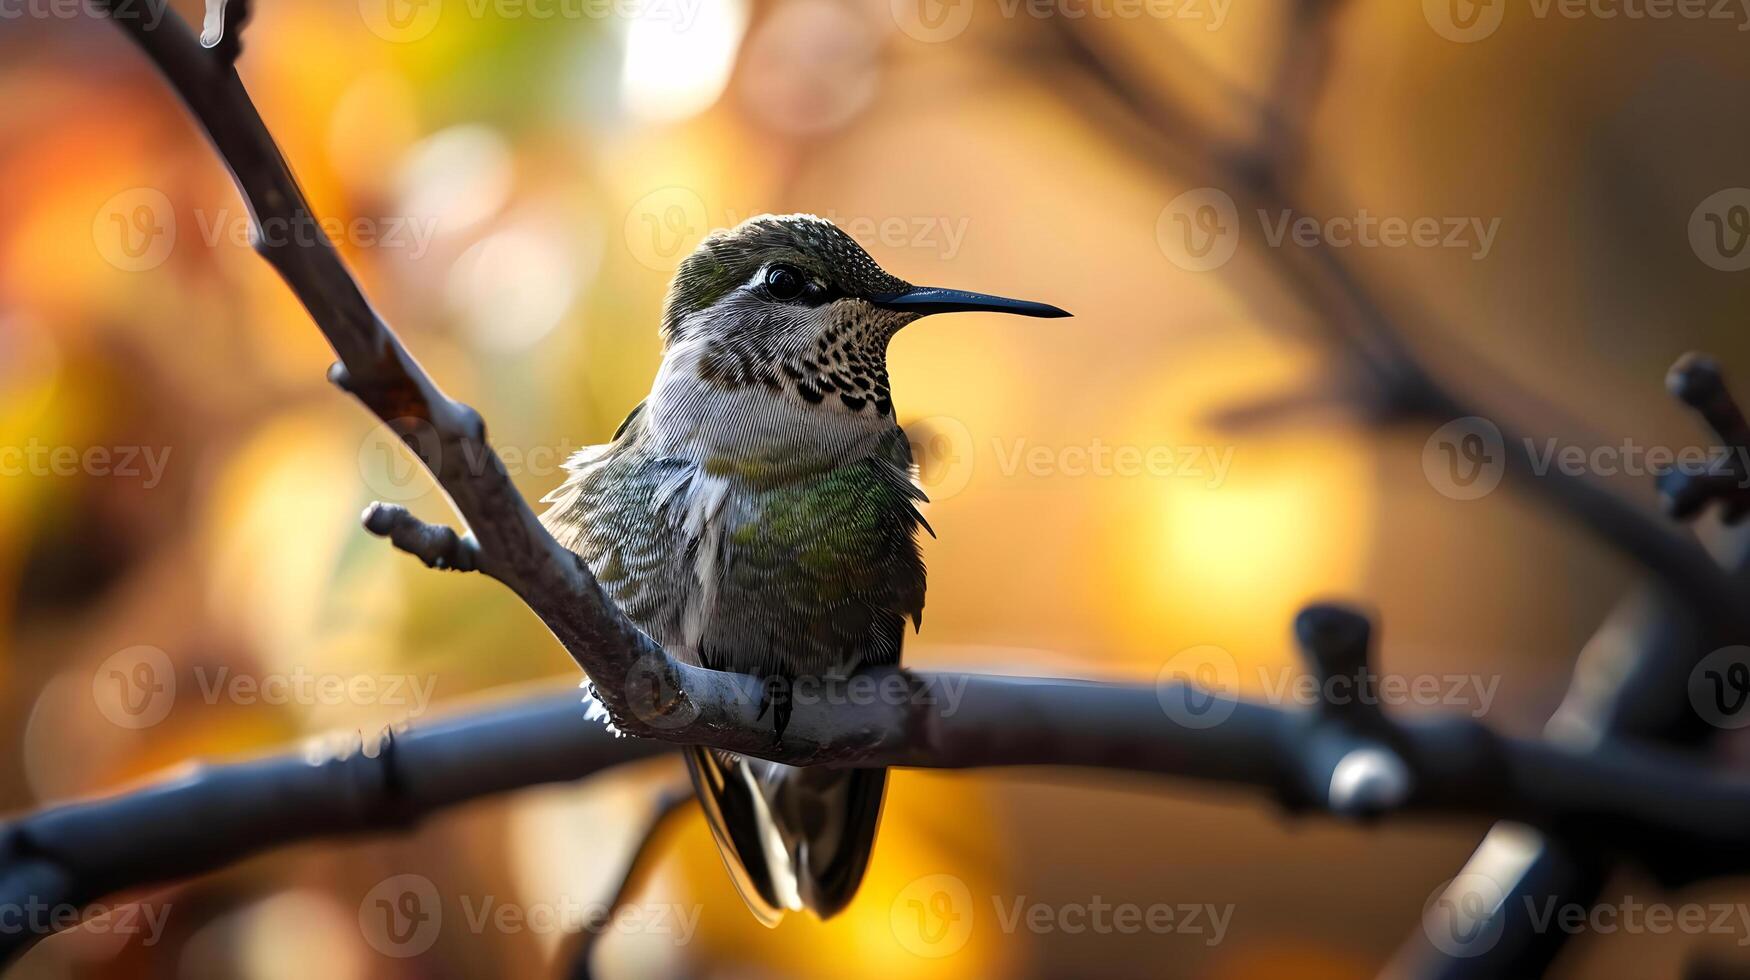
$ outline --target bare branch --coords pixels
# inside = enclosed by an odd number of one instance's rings
[[[522,755],[534,747],[564,747],[564,765],[544,752],[522,769],[462,738],[402,736],[365,751],[317,762],[288,757],[219,768],[133,794],[44,811],[7,826],[0,855],[0,893],[81,904],[108,892],[208,870],[264,847],[318,835],[402,826],[439,806],[551,778],[574,778],[616,759],[663,750],[662,742],[701,744],[795,764],[961,767],[1055,765],[1162,774],[1266,791],[1287,806],[1367,819],[1393,813],[1492,818],[1528,823],[1586,855],[1632,856],[1666,881],[1750,869],[1750,784],[1717,776],[1687,757],[1603,742],[1588,748],[1505,737],[1465,719],[1403,721],[1345,703],[1298,713],[1183,688],[880,670],[823,686],[797,701],[782,742],[762,722],[759,681],[681,664],[643,634],[610,601],[580,559],[554,542],[509,480],[476,411],[443,395],[370,307],[331,245],[319,234],[256,244],[300,299],[340,358],[329,377],[396,431],[430,470],[466,524],[466,533],[418,521],[401,508],[373,506],[365,526],[433,567],[481,571],[514,590],[584,669],[620,731],[647,738],[611,741],[568,700],[498,719]],[[316,229],[315,217],[233,70],[246,3],[234,0],[216,11],[215,48],[204,50],[174,13],[153,30],[120,15],[114,18],[164,73],[231,169],[256,221]],[[1428,418],[1479,414],[1430,379],[1381,303],[1329,249],[1283,263],[1282,280],[1339,335],[1399,414]],[[1551,474],[1531,481],[1556,508],[1645,565],[1717,627],[1739,638],[1750,633],[1750,608],[1700,550],[1597,486]],[[1368,677],[1369,625],[1351,610],[1318,606],[1296,624],[1303,647],[1319,675]],[[1263,165],[1238,150],[1233,190],[1280,209],[1290,204],[1275,160],[1293,157],[1298,137],[1267,124]],[[1186,117],[1138,95],[1096,57],[1085,56],[1144,118],[1177,125]],[[1292,87],[1322,76],[1323,58],[1286,66],[1276,85]],[[1303,5],[1299,26],[1319,29],[1334,2]],[[1510,473],[1530,478],[1529,459],[1511,454]]]
[[[479,569],[479,547],[472,537],[458,535],[453,529],[420,521],[403,507],[379,502],[369,506],[363,515],[361,523],[372,534],[388,538],[395,547],[417,557],[428,567],[468,572]]]
[[[1497,420],[1509,473],[1561,518],[1579,524],[1600,540],[1649,570],[1657,587],[1639,592],[1618,609],[1653,607],[1629,648],[1605,664],[1591,647],[1578,665],[1567,702],[1550,725],[1552,737],[1570,739],[1580,729],[1588,746],[1624,736],[1650,737],[1691,746],[1706,735],[1684,703],[1687,678],[1703,652],[1750,637],[1750,603],[1743,602],[1745,575],[1723,573],[1705,552],[1596,483],[1557,472],[1538,473],[1524,448],[1528,443],[1499,423],[1500,414],[1460,397],[1437,381],[1405,339],[1402,322],[1435,325],[1428,311],[1411,309],[1394,318],[1334,249],[1276,250],[1271,267],[1334,345],[1347,379],[1362,382],[1369,395],[1358,400],[1379,422],[1417,418],[1443,422],[1474,415]],[[1312,213],[1291,198],[1287,174],[1305,155],[1305,128],[1329,54],[1329,20],[1340,0],[1300,0],[1272,89],[1272,103],[1253,105],[1265,137],[1252,157],[1221,152],[1170,97],[1132,78],[1092,50],[1087,24],[1057,24],[1072,58],[1153,136],[1153,141],[1124,136],[1123,145],[1154,147],[1161,164],[1222,185],[1242,200],[1241,208]],[[1522,828],[1497,825],[1466,867],[1487,869],[1499,886],[1502,909],[1530,900],[1587,906],[1598,899],[1613,858],[1609,848],[1558,834],[1526,835]],[[1425,929],[1413,934],[1394,967],[1394,976],[1482,977],[1541,974],[1567,936],[1510,916],[1492,950],[1454,956],[1430,946]],[[1750,476],[1739,450],[1698,474],[1672,471],[1659,480],[1669,514],[1685,520],[1716,501],[1727,524],[1750,512]],[[1699,411],[1728,447],[1750,446],[1750,432],[1709,361],[1687,358],[1672,369],[1671,391]],[[1228,414],[1242,420],[1270,417],[1271,405]],[[1524,392],[1511,392],[1513,402],[1531,401]]]
[[[1750,425],[1725,384],[1718,363],[1703,354],[1690,353],[1678,361],[1671,370],[1666,383],[1671,393],[1696,411],[1720,439],[1723,453],[1709,460],[1699,471],[1675,466],[1659,476],[1658,484],[1670,515],[1686,521],[1699,515],[1709,504],[1719,503],[1723,522],[1734,525],[1750,512]]]
[[[442,393],[368,304],[326,236],[232,67],[247,6],[237,1],[225,6],[223,40],[211,50],[201,47],[184,22],[170,10],[154,28],[118,9],[112,0],[100,0],[113,19],[160,69],[226,161],[250,209],[255,229],[266,223],[310,229],[309,235],[255,237],[256,251],[282,275],[341,359],[328,373],[331,381],[357,398],[402,438],[438,481],[468,526],[466,536],[419,522],[398,508],[374,507],[365,514],[366,526],[435,567],[478,569],[511,588],[544,622],[590,677],[595,694],[624,733],[706,744],[801,764],[854,757],[870,748],[864,736],[833,734],[823,715],[796,721],[780,746],[738,695],[753,680],[682,665],[635,627],[609,599],[581,560],[556,542],[512,484],[498,455],[487,445],[484,421],[476,411]]]
[[[1607,739],[1637,738],[1689,747],[1706,741],[1711,732],[1685,703],[1691,674],[1701,654],[1727,642],[1696,618],[1694,609],[1668,590],[1643,587],[1623,599],[1581,654],[1565,700],[1545,728],[1548,738],[1572,746],[1603,746]],[[1544,905],[1591,906],[1601,895],[1616,856],[1608,851],[1549,834],[1530,835],[1521,827],[1496,825],[1479,846],[1459,879],[1493,890],[1502,910]],[[1502,914],[1487,948],[1435,948],[1426,929],[1414,932],[1398,954],[1390,973],[1403,976],[1482,977],[1540,974],[1559,953],[1569,934],[1540,928],[1527,916]],[[1668,375],[1669,390],[1699,412],[1730,445],[1741,436],[1741,415],[1711,358],[1691,353],[1680,359]],[[1705,852],[1687,855],[1691,869],[1671,868],[1673,881],[1707,877]],[[1738,590],[1750,585],[1750,552],[1741,551],[1729,564]],[[1674,471],[1660,479],[1669,499],[1684,499],[1689,474]],[[1706,494],[1696,493],[1694,506],[1705,506]]]
[[[10,908],[79,908],[106,895],[201,874],[272,848],[299,841],[343,835],[406,830],[434,812],[497,793],[547,783],[573,781],[618,764],[666,751],[660,742],[614,738],[598,724],[583,717],[576,688],[508,703],[420,728],[311,744],[281,755],[234,764],[193,766],[166,781],[111,797],[56,806],[17,818],[0,827],[0,905]],[[47,934],[27,927],[0,933],[0,960],[10,959]],[[56,917],[46,924],[58,929],[71,924]]]
[[[1750,605],[1703,548],[1657,521],[1654,515],[1585,478],[1535,465],[1529,442],[1504,422],[1504,414],[1457,392],[1436,378],[1407,340],[1406,322],[1426,329],[1441,325],[1433,312],[1414,309],[1397,318],[1335,248],[1271,249],[1270,260],[1275,276],[1313,317],[1352,376],[1372,390],[1365,400],[1382,420],[1428,420],[1442,423],[1471,416],[1489,418],[1500,431],[1507,473],[1559,515],[1650,571],[1711,622],[1741,639],[1750,639]],[[1154,136],[1152,140],[1125,140],[1124,145],[1146,148],[1163,166],[1218,185],[1237,200],[1239,212],[1293,213],[1317,219],[1319,211],[1294,198],[1285,169],[1299,157],[1298,130],[1312,106],[1307,92],[1298,92],[1286,108],[1250,102],[1266,134],[1257,147],[1236,151],[1225,147],[1176,100],[1123,70],[1122,59],[1108,56],[1093,38],[1091,23],[1055,17],[1052,22],[1071,61]],[[1324,53],[1301,51],[1302,46],[1329,43],[1328,19],[1341,7],[1337,0],[1300,0],[1280,85],[1323,78]],[[1174,55],[1195,65],[1195,55],[1180,48]],[[1214,70],[1198,69],[1197,77],[1220,77]],[[1512,402],[1536,400],[1515,391]]]
[[[879,675],[857,689],[833,693],[835,715],[853,734],[822,732],[838,743],[864,745],[858,764],[931,768],[1055,766],[1174,777],[1259,792],[1293,812],[1322,812],[1361,821],[1398,816],[1508,820],[1541,828],[1591,852],[1635,860],[1667,883],[1750,870],[1750,781],[1724,776],[1685,756],[1624,744],[1573,745],[1499,735],[1471,718],[1393,720],[1366,693],[1378,691],[1367,618],[1340,606],[1313,606],[1297,618],[1296,633],[1310,666],[1322,682],[1341,677],[1355,694],[1305,711],[1240,700],[1174,683],[1155,685],[944,673]],[[304,750],[258,761],[210,767],[147,789],[27,814],[0,830],[0,902],[82,906],[107,894],[206,872],[270,847],[327,836],[403,829],[443,807],[539,783],[578,779],[617,763],[667,751],[663,741],[613,737],[581,714],[575,690],[497,707],[336,753]],[[0,955],[14,955],[43,933],[0,936]],[[798,691],[798,711],[812,705],[813,692]]]

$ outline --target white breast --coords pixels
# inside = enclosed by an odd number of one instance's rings
[[[770,460],[802,468],[838,465],[862,457],[876,437],[890,429],[892,422],[871,412],[852,412],[832,396],[815,405],[805,401],[787,386],[781,393],[758,384],[728,389],[702,380],[699,371],[700,359],[708,345],[703,339],[686,339],[670,346],[646,404],[658,452],[703,463],[718,459],[737,461]]]

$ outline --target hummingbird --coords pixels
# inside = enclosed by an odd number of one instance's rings
[[[567,480],[546,497],[542,520],[560,542],[583,558],[601,585],[639,627],[684,663],[757,676],[764,682],[760,716],[771,713],[774,742],[781,743],[796,679],[843,679],[868,666],[899,664],[906,622],[920,628],[926,581],[917,532],[930,530],[918,508],[925,501],[906,435],[897,423],[885,355],[897,331],[923,316],[954,311],[990,311],[1049,318],[1069,315],[1055,306],[949,289],[914,286],[884,271],[845,231],[812,214],[761,215],[707,236],[677,269],[662,314],[663,359],[649,394],[627,417],[608,444],[584,448],[566,462]],[[886,785],[886,770],[793,767],[694,745],[684,751],[692,782],[727,869],[757,920],[774,927],[786,912],[807,909],[824,920],[845,908],[858,888],[871,854]]]

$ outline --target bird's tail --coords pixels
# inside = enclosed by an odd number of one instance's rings
[[[685,755],[699,799],[729,873],[755,916],[765,925],[775,926],[786,911],[807,909],[824,920],[842,910],[855,893],[868,864],[884,795],[887,770],[784,766],[703,747],[689,747]]]

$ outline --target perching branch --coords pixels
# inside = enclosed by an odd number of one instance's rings
[[[879,748],[871,733],[896,733],[898,716],[888,712],[856,728],[834,723],[825,710],[796,710],[782,744],[759,719],[759,699],[747,697],[759,681],[682,664],[644,634],[612,603],[581,559],[553,539],[515,488],[497,454],[488,446],[484,421],[475,410],[444,395],[370,306],[332,245],[320,233],[307,236],[253,236],[257,252],[276,269],[308,311],[340,359],[328,376],[398,434],[436,479],[466,524],[466,534],[423,524],[401,509],[375,506],[365,514],[365,526],[434,567],[481,571],[509,587],[538,615],[590,678],[593,691],[623,733],[706,745],[797,764],[853,760]],[[204,49],[174,11],[151,29],[112,0],[98,2],[164,74],[230,168],[258,230],[265,222],[320,231],[313,212],[233,69],[248,3],[234,0],[225,7],[217,46]]]
[[[510,587],[536,612],[590,677],[596,695],[626,733],[684,743],[703,744],[796,764],[855,763],[882,754],[903,754],[901,717],[879,709],[849,720],[841,707],[798,705],[782,743],[761,723],[756,679],[683,665],[638,630],[610,601],[582,561],[553,540],[511,483],[500,460],[486,442],[484,422],[476,411],[443,395],[369,306],[333,247],[318,234],[271,240],[257,236],[257,250],[282,274],[341,358],[329,376],[401,435],[446,491],[470,530],[466,535],[422,523],[400,508],[375,505],[365,514],[365,526],[435,567],[480,570]],[[201,48],[180,18],[170,13],[156,30],[128,16],[115,19],[164,73],[229,165],[258,225],[266,219],[302,227],[320,227],[232,66],[248,4],[237,2],[226,7],[222,37],[212,49]],[[1736,622],[1750,617],[1720,576],[1696,573],[1694,558],[1667,533],[1641,530],[1612,496],[1575,491],[1568,503],[1591,523],[1620,518],[1635,528],[1611,532],[1618,543],[1704,595],[1708,610]],[[1375,342],[1395,334],[1376,321]]]
[[[575,689],[523,699],[423,727],[338,744],[318,742],[281,755],[235,764],[195,766],[169,780],[107,798],[61,805],[31,813],[0,826],[0,909],[80,909],[103,896],[201,874],[283,844],[334,836],[408,829],[430,814],[474,799],[541,784],[576,780],[612,766],[667,750],[661,742],[613,738],[600,724],[583,718]],[[47,930],[28,927],[0,930],[0,963],[10,959],[47,935]],[[70,923],[57,917],[44,924],[59,929]]]
[[[1603,853],[1636,861],[1667,884],[1750,870],[1750,781],[1722,776],[1686,756],[1621,743],[1587,748],[1501,735],[1471,718],[1394,719],[1362,692],[1379,692],[1367,617],[1339,606],[1313,606],[1297,617],[1296,636],[1321,692],[1356,691],[1307,709],[1278,707],[1187,687],[942,673],[862,687],[858,699],[891,699],[898,730],[862,736],[883,748],[864,757],[865,764],[938,768],[1056,766],[1166,776],[1261,793],[1291,812],[1320,812],[1362,821],[1393,815],[1518,821]],[[302,751],[254,762],[211,767],[148,789],[31,813],[0,829],[0,908],[17,902],[81,906],[105,895],[203,873],[271,847],[333,835],[403,829],[440,808],[531,785],[581,778],[610,766],[668,750],[660,740],[614,738],[582,715],[572,689],[405,732],[361,750],[318,754]],[[17,954],[44,934],[0,934],[0,958]],[[869,718],[857,704],[838,704],[851,727]]]
[[[1311,711],[1292,711],[1182,688],[879,670],[798,697],[781,743],[762,720],[759,681],[681,664],[642,633],[610,602],[581,560],[554,542],[511,484],[476,411],[443,395],[374,312],[327,240],[265,241],[256,245],[306,307],[340,358],[329,376],[399,434],[433,474],[466,524],[466,534],[421,522],[400,508],[373,505],[364,525],[434,567],[482,571],[522,597],[584,670],[621,731],[643,738],[614,740],[582,716],[573,694],[460,721],[320,762],[294,756],[210,769],[166,786],[30,814],[5,828],[0,856],[0,901],[21,897],[81,904],[103,894],[206,871],[266,847],[322,835],[401,827],[444,805],[537,782],[577,778],[618,760],[662,751],[667,743],[702,744],[796,764],[942,767],[1056,765],[1153,773],[1263,790],[1287,806],[1362,818],[1397,813],[1517,820],[1594,851],[1632,857],[1667,881],[1750,868],[1750,783],[1720,777],[1688,758],[1621,744],[1583,749],[1498,735],[1471,719],[1396,720],[1362,703],[1327,703]],[[203,49],[173,12],[155,30],[120,15],[114,18],[171,82],[231,169],[255,219],[317,228],[313,214],[232,68],[247,3],[235,0],[215,13],[214,47]],[[1678,586],[1714,619],[1740,629],[1750,618],[1725,578],[1698,564],[1695,551],[1594,488],[1563,485],[1561,507]],[[1340,607],[1314,607],[1296,625],[1313,670],[1321,676],[1370,677],[1368,622]],[[1343,270],[1316,269],[1306,296],[1338,299],[1339,321],[1375,328],[1385,321]],[[1364,342],[1368,362],[1402,369],[1415,364],[1381,331]],[[1417,389],[1416,409],[1457,409],[1458,402]],[[1264,195],[1280,193],[1277,181],[1255,179],[1246,186]],[[25,936],[0,940],[0,950],[14,952],[40,936]]]

